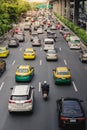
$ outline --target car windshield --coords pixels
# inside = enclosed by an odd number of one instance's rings
[[[60,75],[69,75],[70,74],[69,71],[58,71],[57,74]]]
[[[29,53],[33,53],[33,51],[31,50],[27,50],[24,52]]]
[[[17,96],[15,94],[14,97],[13,95],[11,99],[16,101],[19,100],[17,101],[22,100],[27,100],[27,95],[18,96],[20,95]]]
[[[77,116],[81,116],[82,115],[82,111],[78,102],[76,101],[63,101],[62,109],[63,107],[62,111],[63,115],[75,117]]]
[[[56,52],[54,50],[52,51],[49,50],[47,53],[52,54],[56,54]]]
[[[3,48],[0,48],[0,52],[7,51]]]
[[[20,73],[27,73],[28,71],[28,69],[18,69],[17,71]]]

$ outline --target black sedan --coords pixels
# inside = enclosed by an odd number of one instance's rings
[[[85,128],[85,120],[86,120],[84,111],[81,103],[82,101],[82,100],[75,98],[65,98],[61,97],[63,98],[57,100],[57,109],[58,113],[59,127],[70,127],[75,126],[76,127],[77,126]]]

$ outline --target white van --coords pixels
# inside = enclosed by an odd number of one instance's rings
[[[50,38],[45,38],[44,43],[44,47],[43,45],[44,50],[48,50],[51,49],[49,50],[55,49],[55,46],[54,39]]]

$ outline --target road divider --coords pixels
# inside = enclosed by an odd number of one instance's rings
[[[61,51],[61,48],[58,49]]]
[[[18,50],[21,51],[22,51],[22,47]]]

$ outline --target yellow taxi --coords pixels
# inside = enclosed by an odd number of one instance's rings
[[[26,48],[24,51],[24,59],[35,59],[36,58],[36,54],[34,49],[32,48]]]
[[[34,75],[34,67],[32,67],[29,65],[20,65],[19,67],[18,65],[15,76],[15,81],[18,82],[24,82],[31,81]]]
[[[53,76],[55,84],[71,84],[71,78],[70,69],[69,69],[66,67],[58,67],[54,69],[53,70]]]
[[[7,46],[2,46],[4,47],[0,47],[0,58],[4,57],[2,58],[4,58],[8,56],[10,52]]]

